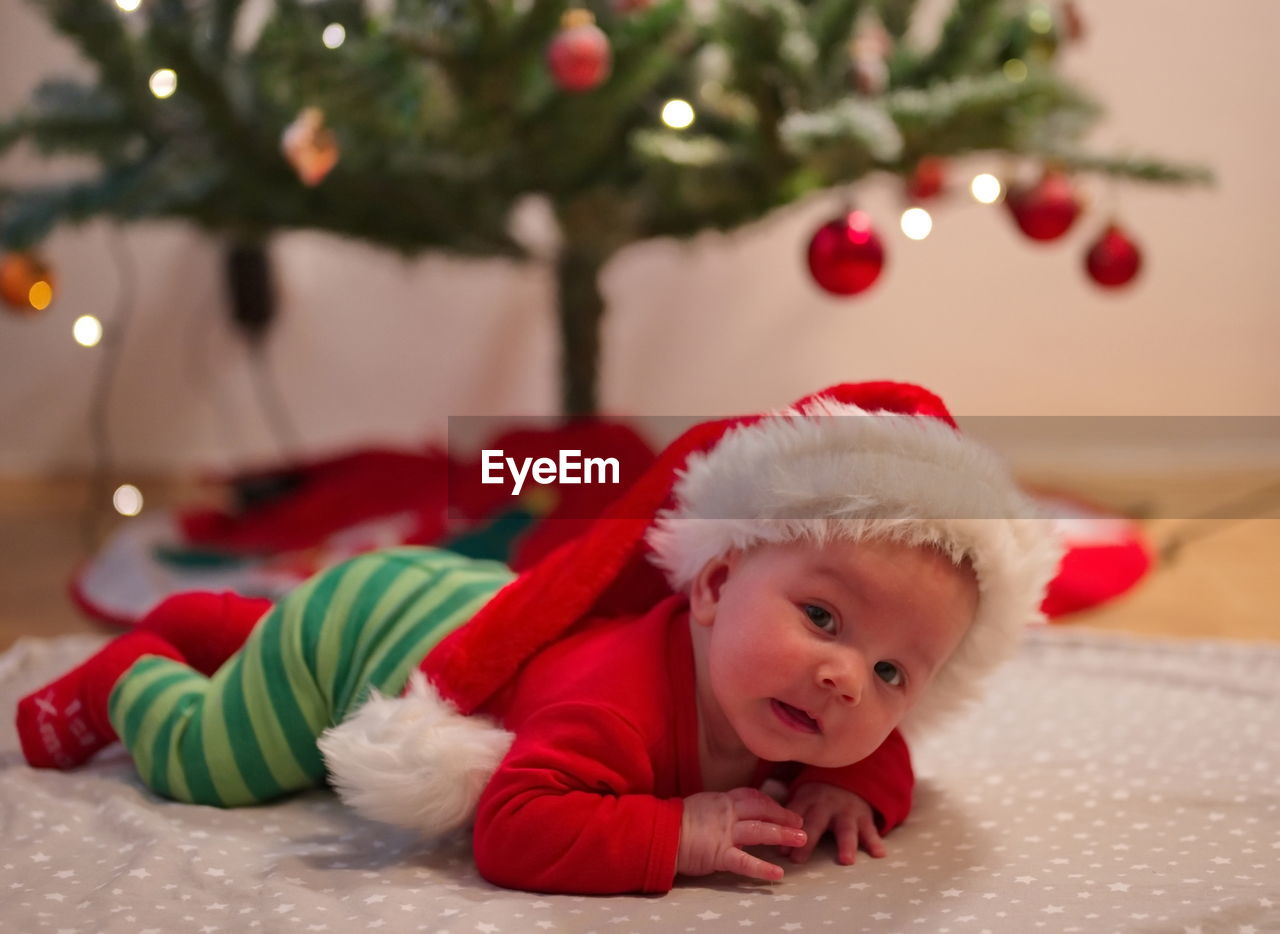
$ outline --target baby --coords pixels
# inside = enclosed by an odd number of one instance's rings
[[[776,414],[703,423],[684,434],[588,530],[515,579],[504,567],[429,549],[399,549],[366,555],[317,575],[257,620],[266,605],[206,596],[173,599],[79,668],[19,702],[18,728],[29,763],[70,768],[119,736],[152,789],[179,800],[228,806],[265,800],[328,780],[363,814],[437,836],[473,820],[476,866],[495,884],[537,891],[588,893],[667,891],[677,876],[726,871],[764,880],[781,879],[782,869],[745,851],[754,844],[778,845],[800,862],[830,830],[841,862],[852,862],[858,845],[881,856],[881,836],[908,814],[912,781],[909,754],[896,726],[927,724],[972,695],[977,680],[1009,652],[1021,628],[1034,619],[1059,555],[1052,532],[990,454],[961,436],[939,399],[918,387],[888,382],[835,386]],[[758,789],[770,778],[787,783],[785,806]]]

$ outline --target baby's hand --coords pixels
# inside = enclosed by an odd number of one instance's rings
[[[767,881],[779,881],[784,875],[780,867],[747,854],[741,847],[761,844],[801,847],[807,844],[801,816],[785,808],[762,791],[746,788],[740,788],[727,792],[707,792],[685,797],[677,867],[677,873],[687,875],[704,875],[721,870]]]
[[[828,829],[834,833],[837,849],[837,861],[845,866],[854,863],[859,844],[873,857],[880,858],[886,854],[870,805],[858,795],[833,785],[820,782],[812,782],[799,786],[788,801],[788,807],[803,816],[803,825],[808,838],[806,844],[790,849],[790,859],[796,863],[803,863],[810,857],[816,845]]]

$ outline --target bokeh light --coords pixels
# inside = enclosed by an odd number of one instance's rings
[[[344,43],[346,36],[345,28],[339,23],[331,23],[323,29],[322,37],[322,41],[326,48],[331,49],[337,49]]]
[[[970,191],[975,200],[985,204],[992,204],[1000,200],[1003,192],[1003,187],[999,179],[988,173],[983,173],[976,176],[971,182]]]
[[[164,68],[153,72],[149,80],[149,87],[153,95],[160,100],[170,97],[176,90],[178,81],[177,73],[173,69]]]
[[[138,515],[143,507],[143,498],[139,489],[131,484],[123,484],[116,489],[112,498],[113,506],[120,515],[132,517]]]
[[[672,99],[665,104],[662,111],[662,120],[668,126],[675,129],[685,129],[694,122],[695,116],[693,108],[687,101],[680,99]]]
[[[900,221],[901,230],[909,238],[913,240],[923,240],[930,234],[933,224],[931,216],[925,208],[913,207],[906,210],[902,215]]]
[[[75,320],[72,330],[74,339],[81,345],[87,347],[96,346],[101,340],[103,333],[103,328],[99,320],[91,315],[84,315]]]

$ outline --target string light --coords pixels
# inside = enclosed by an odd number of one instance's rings
[[[103,327],[99,320],[91,315],[84,315],[75,320],[72,330],[73,336],[77,343],[85,347],[93,347],[99,343],[103,334]]]
[[[149,87],[152,94],[159,99],[164,99],[169,97],[176,91],[178,79],[177,73],[173,69],[163,68],[152,73],[149,80]]]
[[[924,239],[930,234],[933,224],[931,216],[925,209],[918,207],[913,207],[906,210],[902,215],[900,221],[901,230],[910,239],[919,241]]]
[[[975,200],[985,204],[993,204],[1000,200],[1003,192],[1003,187],[1000,181],[995,176],[988,173],[983,173],[976,176],[971,182],[970,191]]]
[[[45,280],[40,280],[32,284],[28,292],[28,302],[34,310],[41,311],[48,307],[52,300],[53,294],[52,288],[49,282]]]
[[[1053,27],[1053,16],[1051,11],[1046,7],[1042,5],[1035,7],[1028,12],[1028,22],[1031,29],[1035,32],[1041,34],[1049,34]]]
[[[1007,79],[1018,84],[1028,78],[1028,69],[1025,63],[1020,59],[1014,58],[1006,61],[1002,67],[1003,72]]]
[[[680,99],[672,99],[665,104],[662,110],[662,120],[668,126],[674,129],[683,129],[688,127],[694,122],[695,116],[693,108],[687,101]]]
[[[122,12],[131,13],[137,10],[141,4],[141,0],[115,0],[116,5]]]
[[[322,41],[326,48],[331,49],[337,49],[344,43],[346,36],[346,31],[342,24],[338,23],[331,23],[323,29],[322,37]]]
[[[141,512],[143,505],[143,498],[139,489],[131,484],[123,484],[115,490],[112,499],[113,506],[120,515],[131,517],[136,516]]]

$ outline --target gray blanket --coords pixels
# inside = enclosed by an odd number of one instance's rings
[[[889,857],[836,866],[828,845],[774,886],[721,877],[683,881],[668,896],[592,898],[532,895],[495,889],[476,876],[465,837],[435,846],[356,817],[324,790],[268,806],[231,811],[169,803],[144,790],[118,746],[72,773],[38,772],[23,765],[11,721],[15,699],[85,658],[102,640],[90,636],[22,641],[0,660],[0,932],[174,932],[311,931],[547,932],[884,932],[1185,932],[1245,934],[1280,931],[1280,647],[1208,642],[1177,643],[1093,635],[1063,627],[1033,632],[1018,657],[998,673],[985,701],[939,734],[913,743],[920,783],[913,817],[888,838]]]

